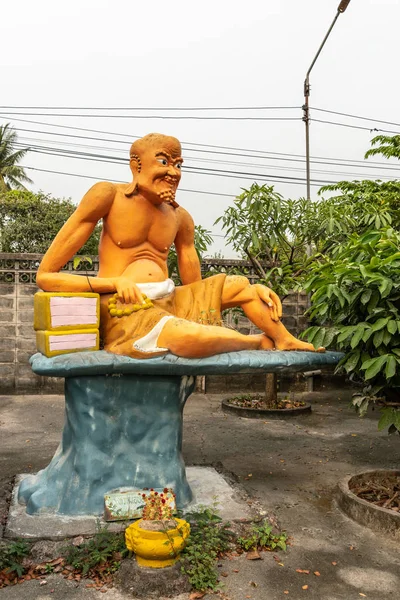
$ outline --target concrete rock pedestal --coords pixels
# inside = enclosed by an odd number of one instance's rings
[[[104,507],[104,495],[116,488],[172,487],[176,494],[178,507],[182,509],[192,501],[192,492],[188,484],[182,454],[182,415],[185,402],[194,389],[194,376],[209,374],[237,374],[259,372],[304,371],[324,365],[336,365],[342,355],[335,352],[318,353],[304,352],[248,351],[229,353],[201,359],[183,359],[170,354],[146,360],[139,360],[99,351],[66,354],[51,358],[36,354],[31,359],[32,369],[36,374],[65,378],[66,415],[63,435],[59,448],[47,468],[22,480],[18,495],[19,502],[26,505],[26,511],[30,516],[47,513],[70,516],[101,515]]]
[[[101,515],[104,509],[104,494],[119,487],[150,488],[171,488],[176,492],[178,506],[186,506],[192,499],[192,493],[187,482],[181,450],[182,444],[182,412],[186,400],[194,389],[194,377],[177,377],[170,375],[151,376],[145,375],[137,376],[129,375],[109,376],[105,375],[69,377],[65,378],[65,423],[61,442],[50,464],[36,475],[26,477],[21,483],[19,491],[19,500],[25,502],[28,514],[49,511],[69,515]]]

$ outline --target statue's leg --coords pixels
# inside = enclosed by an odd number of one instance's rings
[[[258,285],[251,285],[246,277],[240,276],[227,276],[224,284],[222,296],[222,309],[239,306],[244,310],[247,317],[269,337],[273,342],[274,347],[278,350],[291,350],[314,351],[314,345],[299,340],[289,333],[280,320],[274,320],[271,309],[267,304],[267,296],[263,294],[264,286]]]
[[[197,358],[210,356],[225,352],[244,350],[272,349],[274,344],[264,335],[244,335],[233,330],[216,326],[211,326],[199,324],[182,319],[174,318],[167,321],[160,334],[158,340],[158,346],[167,348],[174,354],[187,358]]]

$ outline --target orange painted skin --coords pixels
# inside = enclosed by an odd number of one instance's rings
[[[177,253],[179,270],[183,285],[201,280],[200,264],[194,245],[194,223],[189,213],[175,202],[175,194],[180,181],[182,161],[180,144],[177,139],[159,134],[151,134],[135,142],[131,147],[130,160],[133,182],[129,184],[96,183],[86,194],[76,210],[57,235],[43,259],[37,274],[37,284],[45,291],[117,293],[122,302],[144,302],[136,283],[159,282],[168,278],[167,258],[170,247],[174,242]],[[265,333],[258,335],[243,335],[233,330],[174,318],[167,321],[158,337],[158,345],[168,349],[176,355],[190,358],[209,356],[223,352],[250,349],[306,350],[315,351],[313,346],[297,339],[288,332],[281,322],[282,308],[279,298],[273,291],[262,285],[251,285],[245,277],[227,275],[222,292],[222,309],[240,305],[251,321]],[[60,272],[62,268],[79,250],[89,237],[100,219],[104,221],[99,247],[99,273],[95,278]]]

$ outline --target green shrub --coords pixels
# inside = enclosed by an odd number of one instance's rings
[[[313,266],[311,276],[305,287],[307,292],[312,292],[310,316],[319,324],[309,328],[303,335],[316,347],[321,345],[335,347],[344,351],[345,355],[337,367],[344,370],[354,379],[364,383],[363,391],[354,396],[353,403],[363,416],[371,401],[381,406],[382,412],[379,428],[389,427],[389,432],[400,431],[400,234],[391,227],[367,232],[362,235],[352,235],[347,243],[338,246],[330,257],[326,257],[324,262]]]

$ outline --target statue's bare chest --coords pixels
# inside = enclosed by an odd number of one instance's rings
[[[156,207],[144,201],[128,198],[123,195],[117,197],[108,215],[104,220],[104,230],[120,248],[133,248],[147,242],[162,252],[173,243],[178,229],[178,220],[175,209],[167,205]]]

